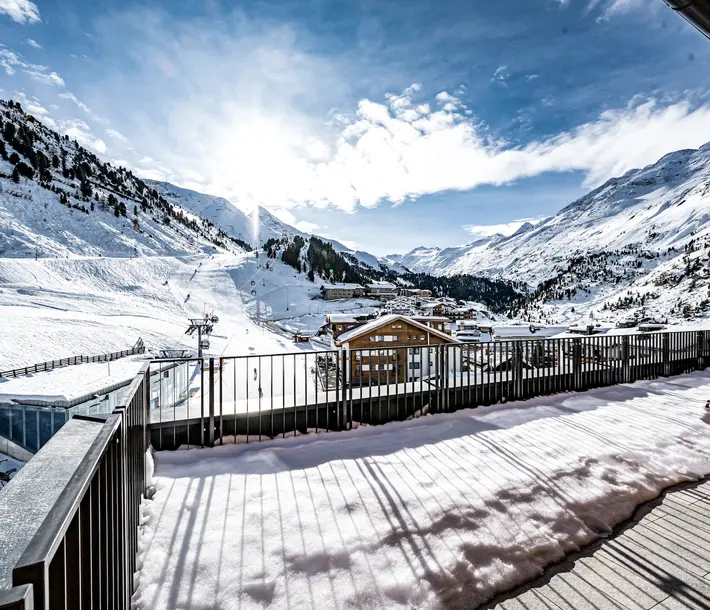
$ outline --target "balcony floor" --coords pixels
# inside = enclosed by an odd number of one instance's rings
[[[338,433],[316,434],[264,442],[156,454],[156,495],[146,506],[136,605],[144,610],[249,610],[253,608],[475,608],[543,574],[545,568],[598,541],[668,487],[710,475],[710,418],[703,407],[710,394],[710,370],[666,379],[548,397]],[[710,535],[703,529],[710,521],[709,488],[700,486],[667,496],[661,506],[621,536],[606,541],[595,556],[579,559],[570,573],[555,575],[549,582],[502,603],[501,609],[628,608],[710,608],[702,596],[710,589],[710,555]],[[598,592],[601,580],[609,583],[608,593]]]
[[[642,507],[634,520],[628,523],[611,539],[599,541],[584,551],[549,569],[541,579],[505,596],[503,601],[496,600],[485,607],[497,610],[603,610],[610,609],[635,610],[710,609],[710,480],[670,490],[660,499]]]

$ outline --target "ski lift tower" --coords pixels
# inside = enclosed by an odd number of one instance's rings
[[[197,333],[198,343],[198,357],[202,359],[202,353],[203,349],[209,349],[210,344],[208,339],[203,339],[203,335],[209,335],[213,330],[214,326],[218,321],[218,317],[215,315],[210,315],[203,318],[191,318],[186,334],[191,336]]]

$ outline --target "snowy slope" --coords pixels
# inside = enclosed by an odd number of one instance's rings
[[[260,206],[255,210],[248,214],[226,199],[178,187],[169,183],[146,180],[146,183],[163,195],[168,201],[211,221],[230,235],[238,238],[256,247],[261,245],[271,238],[279,238],[285,235],[306,235],[278,219],[266,209]]]

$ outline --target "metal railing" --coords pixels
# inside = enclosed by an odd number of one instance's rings
[[[0,606],[2,610],[106,609],[129,610],[136,564],[141,501],[145,490],[146,412],[148,385],[148,369],[147,365],[130,386],[123,404],[105,418],[78,416],[72,419],[18,474],[3,490],[0,499]]]
[[[23,376],[28,374],[50,370],[61,367],[86,363],[102,362],[113,361],[127,356],[145,353],[145,346],[141,337],[131,349],[94,356],[84,356],[82,355],[48,361],[4,371],[0,371],[0,377],[6,378]]]
[[[131,385],[121,406],[104,418],[77,416],[64,426],[0,492],[0,610],[108,609],[129,610],[134,586],[141,504],[145,489],[145,459],[149,434],[155,448],[175,448],[181,445],[203,446],[349,429],[496,403],[673,375],[703,369],[710,361],[710,330],[642,335],[580,337],[471,344],[431,345],[202,359],[160,360],[147,365]]]
[[[578,391],[703,369],[710,360],[710,330],[626,335],[604,335],[563,338],[499,341],[486,343],[430,345],[353,350],[291,353],[218,358],[157,360],[151,364],[151,400],[149,422],[152,445],[157,449],[211,446],[216,443],[238,443],[311,433],[347,430],[359,425],[375,425],[422,416],[569,391]]]

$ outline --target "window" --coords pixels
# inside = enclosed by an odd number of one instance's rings
[[[403,328],[402,324],[393,324],[392,327],[394,329],[401,329]]]
[[[363,371],[385,371],[389,370],[390,371],[394,370],[393,364],[365,364],[361,366]]]
[[[421,367],[421,363],[419,362],[410,362],[409,364],[409,368],[412,369],[420,369]]]
[[[426,340],[426,336],[424,335],[422,335],[418,338],[422,341],[425,341]]]
[[[371,336],[370,339],[371,342],[397,342],[399,338],[395,335],[386,335],[384,336]]]

